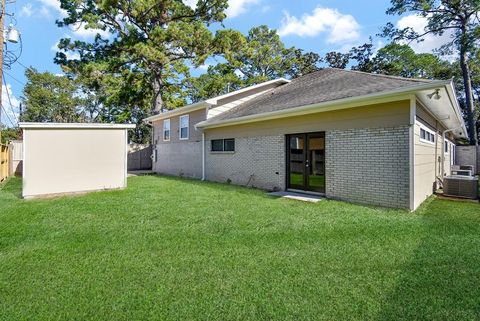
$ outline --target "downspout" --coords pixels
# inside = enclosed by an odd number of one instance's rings
[[[153,162],[157,160],[153,159],[155,158],[155,155],[154,150],[156,149],[155,142],[155,132],[154,127],[152,122],[145,120],[144,123],[151,127],[152,131],[151,132],[151,141],[152,153],[150,157],[152,161],[152,171],[153,169]]]
[[[442,144],[441,160],[442,158],[441,168],[442,170],[441,175],[442,183],[443,181],[444,173],[445,173],[444,169],[445,155],[445,145],[446,133],[456,131],[454,130],[461,129],[460,127],[456,128],[450,129],[443,131],[442,136]]]
[[[442,177],[442,175],[438,173],[439,170],[442,171],[441,166],[440,167],[439,165],[437,169],[438,160],[438,155],[437,157],[438,149],[438,142],[437,135],[439,131],[438,121],[436,119],[435,122],[435,151],[434,155],[435,165],[435,176],[438,177],[438,176]],[[438,185],[434,187],[437,189],[438,189]]]
[[[202,181],[206,180],[205,179],[205,133],[206,132],[202,131]]]

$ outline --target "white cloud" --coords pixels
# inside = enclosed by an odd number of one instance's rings
[[[52,16],[49,9],[45,6],[42,6],[38,11],[39,16],[47,18],[50,18]]]
[[[189,5],[192,9],[196,8],[196,3],[197,5],[198,0],[185,0],[183,1],[188,7]]]
[[[287,12],[284,12],[285,16],[280,27],[278,32],[280,36],[295,35],[302,37],[313,37],[325,32],[327,35],[327,42],[329,43],[336,44],[355,41],[360,37],[359,31],[361,27],[352,15],[340,13],[337,9],[318,7],[313,10],[312,14],[305,14],[300,18],[291,15]]]
[[[28,3],[22,7],[19,13],[19,17],[29,17],[33,14],[34,10],[31,3]]]
[[[227,16],[227,18],[233,18],[238,16],[246,12],[249,5],[256,4],[260,3],[261,0],[229,0],[228,3],[228,7],[226,11],[225,12]],[[183,0],[184,3],[189,6],[193,9],[195,8],[198,1],[199,0]]]
[[[48,13],[49,15],[50,13],[50,9],[56,11],[57,14],[60,14],[61,18],[67,16],[67,12],[60,7],[60,1],[58,0],[36,0],[38,1],[42,4],[42,8],[40,10],[44,15]]]
[[[421,42],[413,41],[409,44],[414,51],[418,53],[432,53],[433,50],[451,41],[452,32],[446,32],[441,36],[429,34],[423,37],[423,41]],[[421,33],[425,32],[425,28],[427,25],[427,18],[422,16],[414,15],[409,15],[401,18],[397,23],[397,28],[401,29],[405,28],[410,27],[417,33]]]
[[[226,13],[227,17],[229,18],[233,18],[238,16],[246,12],[248,6],[253,4],[257,4],[261,1],[259,0],[229,0],[228,3],[229,5],[225,13]]]
[[[77,23],[73,25],[72,24],[71,29],[72,33],[76,36],[82,38],[92,38],[99,34],[104,38],[108,38],[109,34],[108,32],[100,29],[91,29],[93,28],[86,29],[85,26],[80,23]]]
[[[18,122],[20,101],[14,96],[12,92],[11,86],[8,82],[7,85],[8,86],[2,85],[2,104],[3,108],[2,112],[5,111],[8,116],[2,115],[2,122],[10,127],[11,124],[8,118],[12,120],[15,124]],[[9,102],[8,95],[11,97]],[[10,104],[11,101],[11,106]]]
[[[52,44],[51,50],[55,52],[62,52],[66,55],[67,59],[72,60],[79,60],[80,58],[80,54],[76,52],[62,50],[58,48],[58,46],[59,42],[56,42],[53,46]]]
[[[197,69],[198,69],[202,71],[208,71],[208,68],[213,65],[206,63],[204,64],[203,64],[197,67]]]

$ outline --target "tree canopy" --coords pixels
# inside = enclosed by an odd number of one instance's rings
[[[128,122],[137,124],[137,129],[131,133],[131,138],[138,142],[149,142],[149,129],[142,119],[162,110],[171,109],[275,78],[283,77],[292,79],[325,67],[350,68],[354,70],[407,77],[445,79],[455,78],[461,104],[467,118],[471,141],[475,142],[475,123],[478,119],[478,99],[480,92],[480,62],[478,14],[480,0],[392,0],[387,14],[417,14],[427,19],[427,27],[420,34],[411,28],[399,30],[392,24],[386,25],[381,35],[392,41],[382,48],[375,48],[372,39],[347,51],[328,51],[322,56],[314,52],[306,52],[300,48],[286,46],[275,30],[263,25],[251,29],[245,34],[222,27],[228,0],[198,0],[195,5],[179,0],[116,0],[108,1],[86,0],[59,0],[67,15],[57,22],[59,27],[86,28],[99,32],[93,40],[61,39],[55,62],[61,65],[66,78],[30,70],[24,92],[25,108],[24,120],[53,121]],[[409,45],[410,41],[419,41],[427,34],[439,36],[445,33],[451,34],[451,42],[432,53],[418,54]],[[208,66],[206,73],[192,75],[192,69]],[[452,55],[459,58],[454,61],[445,60],[442,55]]]
[[[58,76],[48,72],[39,72],[32,68],[26,70],[27,83],[24,88],[22,98],[25,110],[21,116],[21,121],[34,122],[79,122],[84,120],[84,116],[82,108],[83,101],[78,90],[76,85],[72,79],[64,76]]]
[[[190,79],[190,90],[189,97],[192,101],[196,101],[218,95],[247,86],[282,77],[293,78],[312,72],[320,68],[321,57],[316,53],[304,51],[294,47],[287,48],[280,38],[275,29],[270,29],[264,25],[250,29],[246,36],[240,35],[239,41],[242,45],[235,51],[227,52],[220,57],[225,61],[209,67],[207,73],[195,78]]]
[[[175,107],[181,97],[180,89],[184,78],[189,76],[188,62],[195,66],[203,64],[206,58],[217,52],[225,52],[233,45],[237,32],[229,30],[221,30],[213,34],[208,27],[211,23],[220,22],[225,18],[224,10],[228,7],[227,0],[199,0],[194,8],[178,0],[140,0],[136,1],[118,0],[101,2],[93,0],[61,0],[61,8],[67,12],[67,16],[56,23],[60,26],[71,26],[79,28],[95,29],[100,31],[93,42],[73,41],[66,37],[59,42],[59,48],[63,51],[74,51],[79,54],[79,59],[69,60],[64,52],[57,53],[56,61],[64,66],[67,72],[85,74],[99,82],[112,82],[111,75],[119,79],[114,97],[136,96],[136,89],[142,87],[144,97],[150,98],[152,112],[158,112],[163,109]]]
[[[437,49],[440,54],[447,54],[458,53],[459,59],[459,64],[463,81],[463,96],[465,103],[465,111],[467,115],[467,124],[469,131],[469,136],[471,144],[477,144],[476,116],[478,112],[475,104],[472,86],[472,74],[470,68],[469,60],[473,57],[478,49],[480,32],[480,0],[391,0],[391,7],[387,10],[387,14],[398,15],[407,13],[419,15],[427,20],[427,24],[423,31],[419,32],[410,27],[399,29],[389,22],[383,31],[383,35],[392,38],[393,40],[422,41],[426,35],[430,34],[436,36],[440,36],[446,33],[450,34],[450,41]]]

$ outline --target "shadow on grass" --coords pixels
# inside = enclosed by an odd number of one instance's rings
[[[480,256],[478,250],[480,246],[480,207],[476,203],[465,204],[467,211],[460,214],[454,202],[436,200],[425,205],[421,214],[425,228],[424,236],[408,264],[404,267],[393,291],[387,295],[385,305],[377,320],[471,320],[480,318]]]
[[[13,198],[22,199],[22,182],[21,178],[17,177],[11,177],[1,184],[0,185],[0,192],[5,196],[9,198]]]

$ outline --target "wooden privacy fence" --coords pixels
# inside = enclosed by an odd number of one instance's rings
[[[9,147],[8,145],[0,144],[0,182],[5,180],[9,175],[10,169],[10,154]]]
[[[20,176],[22,175],[23,159],[23,141],[19,140],[14,140],[10,142],[10,175],[15,175]]]
[[[475,146],[471,145],[469,146],[465,146],[457,145],[455,151],[456,157],[455,161],[457,165],[470,165],[474,166],[474,172],[478,174],[480,173],[480,146]]]
[[[128,171],[141,170],[152,170],[152,161],[151,157],[152,153],[152,149],[150,145],[143,144],[139,144],[131,143],[128,147],[128,162],[127,160],[128,167]]]

